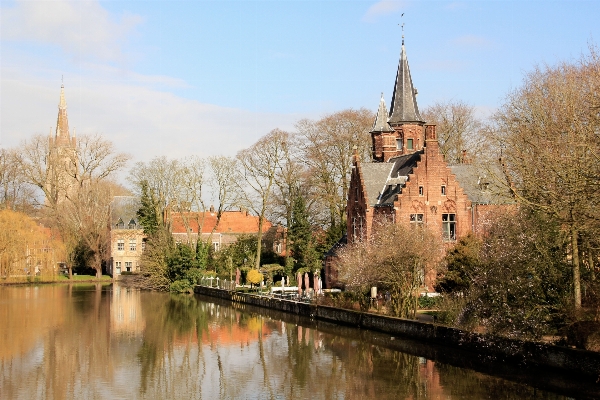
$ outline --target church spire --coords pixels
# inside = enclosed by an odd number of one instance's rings
[[[64,90],[64,84],[61,84],[60,101],[59,100],[57,123],[56,128],[55,139],[57,144],[62,143],[66,144],[70,143],[69,125],[68,124],[67,108]]]
[[[382,92],[379,106],[375,120],[372,128],[370,133],[390,132],[394,132],[393,127],[392,129],[388,123],[388,114],[383,94]]]
[[[418,109],[416,98],[417,91],[414,89],[411,77],[404,44],[404,35],[402,41],[401,53],[393,94],[388,122],[393,126],[408,122],[412,122],[423,123],[420,115]]]

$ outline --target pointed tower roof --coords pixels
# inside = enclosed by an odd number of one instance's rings
[[[388,122],[391,124],[397,124],[405,122],[423,122],[419,113],[416,98],[416,91],[413,86],[408,63],[403,38],[402,43],[401,54],[397,73]]]
[[[64,90],[64,84],[61,84],[61,89],[58,114],[57,121],[55,137],[57,143],[69,143],[70,139],[66,102]]]
[[[385,132],[394,132],[394,129],[389,126],[388,121],[388,114],[383,94],[382,92],[378,111],[371,131],[372,133]]]

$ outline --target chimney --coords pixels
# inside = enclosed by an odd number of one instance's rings
[[[425,129],[426,135],[425,133],[426,142],[429,141],[436,141],[437,143],[436,125],[432,124],[427,124],[425,125]]]

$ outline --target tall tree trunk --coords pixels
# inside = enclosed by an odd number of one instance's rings
[[[581,308],[581,293],[580,270],[580,265],[578,243],[578,232],[575,227],[571,227],[571,234],[572,256],[573,279],[574,297],[574,306],[577,310]]]
[[[94,256],[94,267],[96,271],[96,278],[99,279],[102,277],[102,260],[100,256],[96,253]]]
[[[594,253],[589,239],[586,239],[584,243],[586,252],[585,251],[585,255],[587,255],[588,268],[590,269],[590,279],[591,281],[595,281],[596,277],[595,276],[595,270]]]
[[[261,256],[262,246],[262,234],[264,218],[264,211],[259,217],[259,221],[257,239],[257,248],[255,260],[255,268],[258,270],[260,267]]]

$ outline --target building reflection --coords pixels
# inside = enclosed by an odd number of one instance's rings
[[[124,334],[136,336],[142,335],[145,327],[145,321],[143,317],[141,302],[141,294],[139,290],[126,288],[114,284],[112,291],[110,314],[111,334]]]
[[[76,287],[72,286],[0,288],[0,316],[2,320],[0,348],[0,398],[40,398],[39,393],[48,398],[226,398],[397,399],[456,399],[487,398],[492,393],[504,398],[564,398],[557,395],[547,395],[528,386],[417,356],[410,342],[382,338],[380,334],[240,305],[205,301],[198,297],[94,286]]]

